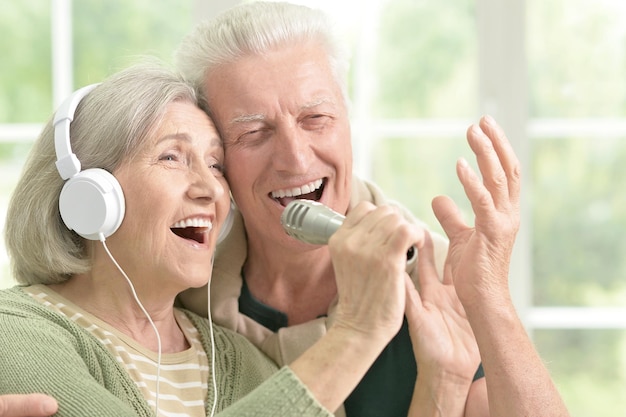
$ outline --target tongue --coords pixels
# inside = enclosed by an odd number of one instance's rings
[[[171,230],[176,234],[181,237],[186,238],[184,239],[194,240],[199,243],[203,244],[205,240],[205,236],[206,228],[200,228],[191,227],[187,228],[172,228]]]

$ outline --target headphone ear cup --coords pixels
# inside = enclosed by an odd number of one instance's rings
[[[231,198],[230,204],[229,211],[226,218],[223,223],[219,234],[217,240],[216,244],[218,245],[224,241],[229,234],[232,228],[234,220],[235,215],[236,207],[234,203]]]
[[[67,227],[86,239],[93,240],[100,240],[102,235],[107,238],[118,229],[124,217],[125,211],[125,201],[122,189],[116,178],[106,170],[98,168],[92,168],[80,172],[69,179],[64,185],[59,198],[59,208],[62,219]]]

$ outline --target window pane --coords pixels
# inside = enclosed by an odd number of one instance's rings
[[[626,385],[626,330],[539,330],[534,332],[534,338],[539,352],[544,359],[573,417],[614,417],[622,414],[626,406],[626,397],[623,390]]]
[[[625,69],[626,59],[626,3],[622,0],[528,0],[528,51],[530,84],[530,112],[532,117],[610,117],[626,115],[626,77]]]
[[[25,0],[4,2],[0,16],[0,51],[2,71],[0,71],[0,83],[2,90],[0,97],[0,123],[38,123],[47,118],[52,105],[51,90],[50,6],[48,1],[36,0]]]
[[[448,118],[471,117],[476,113],[477,96],[476,31],[475,27],[474,2],[469,0],[453,0],[442,2],[420,0],[396,0],[385,2],[380,19],[379,47],[376,56],[376,70],[378,97],[373,112],[380,118]]]
[[[193,22],[192,6],[193,0],[180,1],[174,0],[151,1],[147,0],[136,0],[131,2],[124,0],[89,0],[73,2],[75,73],[75,86],[80,86],[95,82],[137,60],[139,55],[151,55],[156,56],[169,63],[174,50],[185,34],[192,28]]]
[[[558,0],[552,1],[528,0],[528,52],[530,84],[530,112],[540,125],[544,119],[562,118],[551,134],[532,138],[533,234],[534,302],[539,305],[609,306],[626,306],[626,283],[623,279],[626,267],[623,255],[626,245],[622,234],[626,227],[625,196],[621,186],[626,178],[623,162],[626,155],[626,135],[620,125],[626,115],[626,25],[626,3],[620,0]]]
[[[626,257],[626,240],[623,235],[626,228],[626,193],[620,190],[626,182],[626,137],[612,138],[584,138],[537,139],[533,144],[533,234],[534,296],[536,305],[607,306],[626,306]]]

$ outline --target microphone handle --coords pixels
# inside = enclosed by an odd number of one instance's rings
[[[295,238],[306,243],[315,244],[327,244],[330,237],[343,223],[345,217],[328,207],[316,201],[304,200],[294,200],[287,205],[281,217],[281,223],[286,233]],[[416,260],[417,256],[417,248],[413,245],[407,251],[407,258],[406,271],[409,272]]]

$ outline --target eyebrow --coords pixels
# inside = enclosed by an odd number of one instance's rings
[[[266,116],[263,114],[247,114],[245,115],[241,115],[236,117],[232,119],[230,124],[233,125],[239,123],[244,123],[257,121],[261,121],[265,120]]]
[[[240,123],[263,121],[266,119],[266,115],[261,113],[257,114],[244,114],[235,117],[230,121],[230,125],[234,125]],[[335,101],[327,97],[323,97],[304,104],[298,108],[301,110],[305,110],[313,108],[325,103],[335,104]]]
[[[328,103],[329,104],[335,104],[335,101],[330,98],[324,97],[317,99],[307,103],[301,106],[301,109],[308,109],[316,107],[322,104]]]

